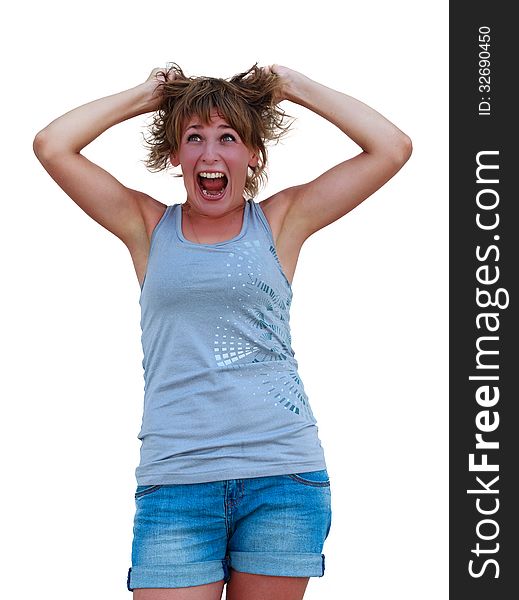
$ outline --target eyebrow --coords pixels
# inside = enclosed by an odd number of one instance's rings
[[[188,131],[190,129],[202,129],[203,127],[203,125],[202,125],[195,124],[188,127],[187,127],[186,131]],[[224,124],[218,126],[218,129],[222,129],[225,128],[229,129],[233,129],[230,125]]]

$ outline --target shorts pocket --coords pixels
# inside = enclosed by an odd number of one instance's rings
[[[325,487],[330,486],[330,482],[328,473],[326,469],[315,471],[293,474],[289,474],[288,477],[302,484],[310,486],[319,487]]]
[[[164,486],[162,485],[138,485],[135,494],[136,499],[141,497],[142,496],[152,493],[157,490]]]

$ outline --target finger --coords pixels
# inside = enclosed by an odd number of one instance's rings
[[[167,71],[167,77],[168,81],[174,81],[177,76],[177,72],[175,69],[175,67],[179,66],[175,64],[177,63],[169,62],[168,62],[166,67]]]

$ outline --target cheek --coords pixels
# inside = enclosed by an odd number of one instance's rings
[[[179,158],[183,164],[193,164],[197,160],[200,153],[199,149],[196,145],[190,144],[192,145],[181,145],[179,152]]]
[[[246,176],[248,172],[249,155],[245,153],[241,152],[228,158],[228,162],[229,166],[233,168],[234,172],[241,178],[242,174]]]
[[[184,176],[191,176],[194,170],[196,163],[196,159],[188,154],[188,155],[185,154],[180,157],[181,168]]]

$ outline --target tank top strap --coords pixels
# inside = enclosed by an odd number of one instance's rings
[[[290,304],[293,294],[292,287],[286,276],[278,256],[272,230],[260,203],[256,203],[251,199],[251,224],[256,230],[261,230],[261,234],[266,235],[266,241],[268,241],[270,254],[274,257],[278,269],[285,283],[288,287],[288,304]]]
[[[269,223],[267,219],[261,206],[261,202],[256,202],[252,199],[250,199],[251,207],[251,225],[257,229],[260,229],[265,232],[270,243],[274,246],[274,241],[272,231]]]

